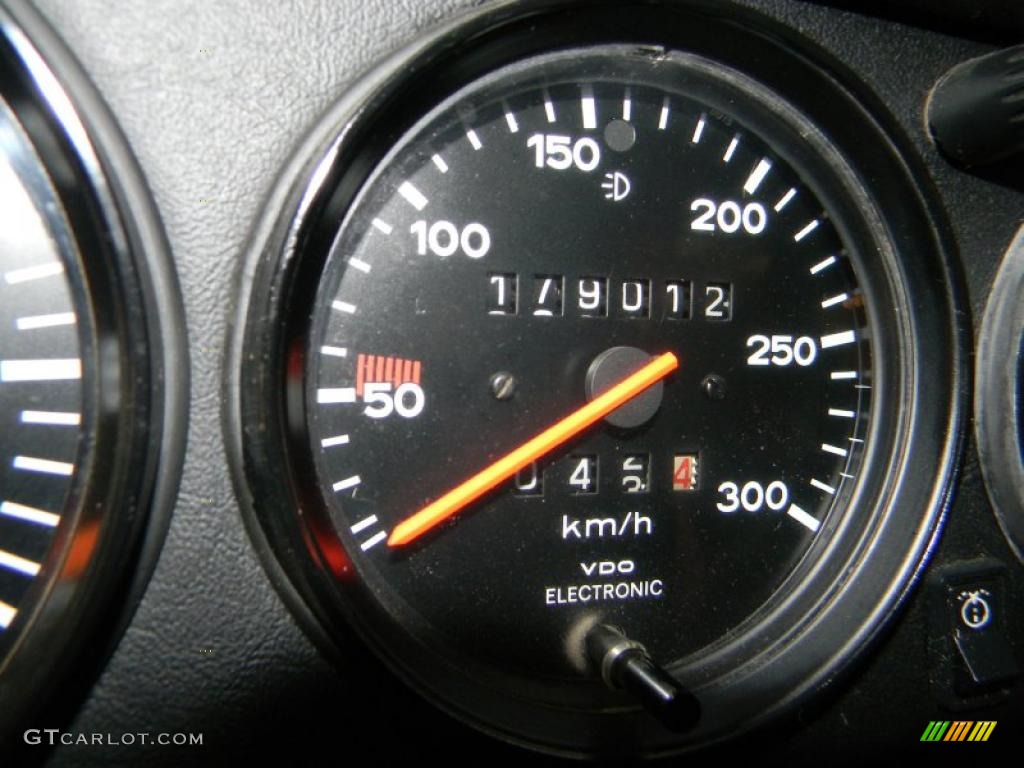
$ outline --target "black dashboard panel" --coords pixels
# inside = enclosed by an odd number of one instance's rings
[[[58,766],[207,764],[254,759],[303,764],[333,759],[379,764],[450,758],[544,764],[558,762],[485,737],[425,704],[350,639],[336,652],[308,621],[302,627],[285,604],[300,602],[284,575],[264,568],[243,522],[229,470],[223,422],[228,341],[235,314],[240,266],[256,229],[267,226],[282,201],[271,197],[275,180],[311,127],[361,73],[429,27],[453,17],[471,3],[298,0],[288,3],[75,0],[34,0],[81,64],[118,120],[150,187],[169,240],[184,298],[191,386],[186,457],[178,497],[156,569],[123,635],[113,648],[97,648],[65,690],[31,726],[77,734],[202,733],[202,745],[179,747],[141,743],[22,745],[16,758]],[[753,749],[769,764],[844,762],[885,751],[928,759],[937,745],[919,743],[930,721],[997,721],[990,743],[1009,743],[1024,722],[1024,696],[1019,679],[980,690],[964,681],[954,636],[957,597],[982,588],[992,593],[1003,650],[1011,664],[1024,665],[1024,569],[1003,537],[987,496],[967,416],[959,471],[941,535],[900,613],[872,642],[872,650],[792,716],[722,748],[727,755]],[[962,272],[960,328],[971,349],[1000,260],[1024,220],[1024,191],[1003,173],[963,173],[945,161],[928,140],[924,113],[931,86],[952,66],[1020,38],[1021,20],[1010,6],[1002,26],[985,17],[943,19],[913,3],[899,4],[898,20],[795,0],[747,0],[744,4],[766,14],[822,48],[825,56],[876,95],[875,109],[887,113],[909,139],[908,153],[920,156],[923,183],[932,185]],[[965,415],[971,412],[969,375],[962,393]],[[888,4],[869,4],[871,13],[890,9]]]

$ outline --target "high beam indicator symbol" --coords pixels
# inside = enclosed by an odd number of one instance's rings
[[[604,198],[616,202],[620,201],[628,196],[631,190],[631,185],[629,179],[621,172],[616,171],[605,174],[601,187],[605,191]]]

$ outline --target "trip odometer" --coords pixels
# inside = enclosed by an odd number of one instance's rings
[[[882,217],[888,192],[867,189],[850,159],[798,105],[741,69],[743,54],[714,59],[691,35],[686,46],[653,46],[649,27],[627,44],[601,31],[588,47],[564,47],[561,22],[553,20],[519,58],[482,46],[490,65],[475,77],[437,63],[434,103],[397,78],[364,98],[380,112],[347,106],[340,115],[360,114],[330,147],[286,232],[268,243],[254,293],[250,306],[240,394],[242,418],[270,437],[245,446],[254,507],[277,557],[294,578],[314,580],[306,598],[323,622],[344,621],[412,682],[469,721],[542,748],[590,753],[666,749],[713,739],[750,724],[822,678],[830,658],[854,636],[868,637],[901,591],[937,522],[938,500],[904,508],[907,498],[942,482],[952,443],[921,436],[911,418],[928,386],[919,367],[929,354],[941,375],[954,376],[947,306],[934,295],[910,312],[908,300],[925,274],[902,242],[911,230],[935,239],[912,196]],[[906,457],[933,467],[918,492],[906,485]],[[280,454],[293,470],[282,486],[265,477]],[[301,538],[313,562],[291,563],[283,551]],[[281,335],[257,323],[282,313]],[[879,133],[879,152],[867,162],[889,167]],[[281,518],[274,499],[302,510]],[[277,407],[287,433],[273,437]],[[941,405],[932,417],[950,419],[952,405]],[[921,339],[922,323],[939,337]]]

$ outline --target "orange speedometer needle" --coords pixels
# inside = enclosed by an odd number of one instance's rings
[[[509,478],[526,466],[574,437],[653,385],[678,368],[679,362],[674,353],[666,352],[606,390],[591,401],[538,434],[395,526],[388,540],[388,546],[395,547],[405,545],[415,540]]]

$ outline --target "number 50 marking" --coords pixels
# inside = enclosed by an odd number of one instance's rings
[[[386,382],[366,383],[363,390],[363,398],[367,406],[364,410],[364,414],[375,419],[382,419],[390,416],[393,412],[405,418],[413,418],[419,415],[425,408],[425,395],[421,386],[412,382],[408,382],[401,384],[391,393],[392,385]]]

